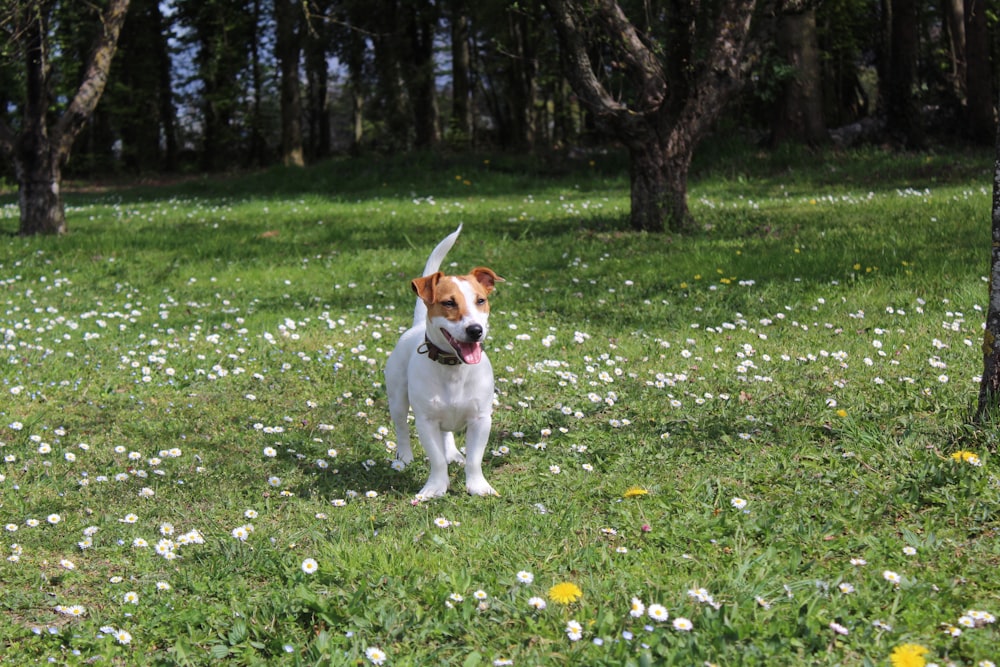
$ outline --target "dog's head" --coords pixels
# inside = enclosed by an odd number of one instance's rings
[[[413,280],[411,284],[413,290],[427,307],[427,321],[426,332],[429,339],[443,349],[453,349],[465,364],[476,364],[482,360],[482,344],[488,333],[488,319],[490,308],[488,298],[495,288],[495,284],[504,280],[487,267],[477,267],[465,276],[452,276],[439,272]]]

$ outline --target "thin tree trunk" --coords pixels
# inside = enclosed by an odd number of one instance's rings
[[[960,103],[965,101],[966,57],[965,4],[964,0],[943,0],[942,5],[948,30],[949,58],[951,70],[948,76],[956,100]]]
[[[287,166],[301,166],[305,165],[303,146],[301,89],[299,77],[301,48],[299,42],[299,32],[301,5],[297,0],[275,0],[276,34],[277,32],[276,47],[280,70],[281,141],[282,163]]]
[[[918,4],[910,0],[890,0],[891,8],[889,44],[889,55],[888,78],[884,83],[886,96],[887,129],[895,140],[910,148],[920,148],[924,143],[924,133],[915,90],[917,77],[918,35],[919,20]]]
[[[162,164],[169,172],[177,169],[179,156],[177,136],[175,124],[175,112],[173,100],[173,87],[171,81],[171,63],[169,51],[168,39],[164,29],[163,18],[160,3],[155,2],[153,8],[156,30],[158,37],[154,48],[157,52],[158,74],[158,111],[160,123],[164,136],[165,144]]]
[[[998,409],[1000,405],[1000,126],[996,130],[996,141],[992,206],[992,245],[990,267],[989,303],[982,347],[984,364],[978,399],[977,420],[982,421],[999,416]]]
[[[990,62],[990,39],[985,0],[966,0],[965,10],[966,28],[966,61],[967,127],[970,138],[982,144],[988,144],[995,130],[993,104],[995,99],[992,87],[993,83]]]
[[[253,0],[252,5],[253,28],[255,38],[250,41],[250,68],[253,96],[251,116],[249,120],[250,131],[249,150],[249,158],[251,163],[259,166],[265,164],[266,143],[261,127],[263,119],[262,115],[263,81],[261,66],[259,39],[261,20],[261,0]]]
[[[437,10],[433,3],[425,0],[408,3],[406,9],[406,28],[409,47],[409,57],[404,63],[405,78],[413,115],[413,123],[415,135],[415,145],[420,148],[432,147],[440,141],[439,111],[437,107],[434,67],[434,36],[437,19]]]
[[[451,127],[455,135],[454,140],[462,144],[469,144],[472,138],[471,85],[471,58],[469,42],[470,30],[468,17],[465,13],[466,9],[464,0],[452,0],[451,29],[452,77],[452,102]]]
[[[778,49],[795,73],[785,84],[778,112],[774,117],[771,130],[771,143],[776,146],[790,139],[812,145],[822,144],[826,139],[826,129],[823,116],[820,58],[817,36],[816,16],[815,7],[809,6],[800,10],[783,12],[780,17],[777,38]]]

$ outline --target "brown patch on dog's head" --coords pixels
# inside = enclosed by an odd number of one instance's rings
[[[417,278],[411,281],[411,287],[418,297],[425,302],[428,306],[434,302],[434,294],[436,287],[440,280],[444,275],[441,271],[427,276]]]
[[[495,288],[495,283],[500,282],[504,282],[503,278],[499,276],[492,270],[486,267],[475,267],[469,274],[477,282],[482,285],[488,296]]]
[[[430,317],[439,316],[452,321],[459,320],[474,307],[480,311],[489,312],[488,296],[495,288],[495,283],[504,280],[487,267],[476,267],[467,276],[447,276],[440,272],[413,280],[410,286],[427,307]],[[478,298],[471,304],[459,286],[459,280],[469,284]]]

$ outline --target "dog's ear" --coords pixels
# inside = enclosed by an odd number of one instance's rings
[[[504,282],[503,278],[499,276],[492,270],[486,267],[475,267],[470,273],[484,288],[488,294],[494,290],[496,282]]]
[[[437,272],[428,276],[415,279],[411,282],[411,287],[415,294],[427,304],[433,303],[436,286],[444,274],[441,272]]]

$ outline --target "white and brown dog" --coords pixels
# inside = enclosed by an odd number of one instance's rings
[[[428,498],[444,495],[449,487],[448,462],[465,462],[466,490],[472,495],[498,495],[482,474],[482,461],[491,429],[494,386],[492,367],[483,349],[488,332],[489,296],[501,278],[489,268],[478,267],[461,276],[446,275],[438,270],[461,230],[462,225],[439,243],[428,258],[422,277],[412,280],[411,285],[417,297],[412,327],[404,333],[386,362],[385,375],[390,413],[395,426],[397,442],[397,458],[404,463],[411,463],[414,457],[410,442],[408,411],[412,405],[418,437],[429,459],[430,477],[418,496]],[[454,433],[464,429],[466,433],[466,455],[464,459],[455,444]]]

